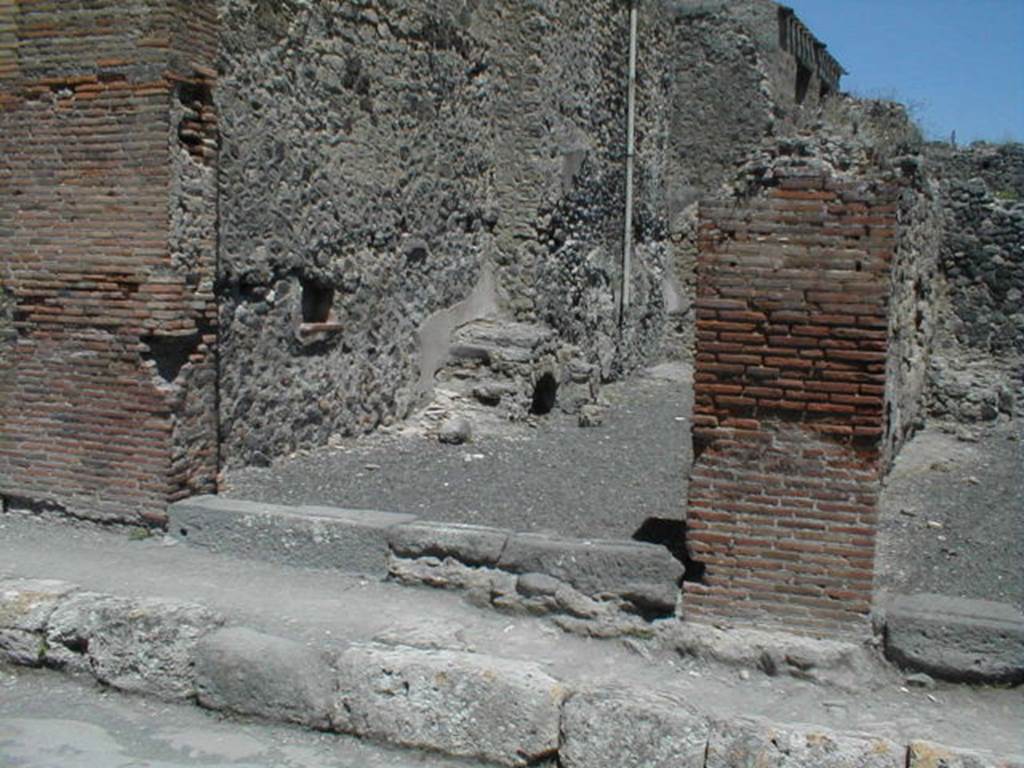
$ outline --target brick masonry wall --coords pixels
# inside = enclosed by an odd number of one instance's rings
[[[693,557],[706,565],[703,583],[686,581],[683,608],[685,616],[748,619],[810,632],[843,632],[865,627],[870,608],[877,504],[886,421],[885,391],[891,266],[895,252],[898,197],[896,188],[863,180],[840,180],[823,171],[798,166],[778,170],[751,199],[702,205],[699,241],[694,433],[695,457],[689,492],[688,541]]]
[[[183,47],[205,38],[200,28],[216,21],[197,4],[148,0],[71,3],[60,0],[0,2],[0,233],[3,241],[2,278],[12,321],[4,354],[10,375],[0,379],[0,492],[6,504],[55,507],[75,515],[106,520],[161,520],[166,501],[185,493],[211,489],[216,470],[215,379],[209,347],[214,340],[213,241],[199,238],[189,254],[175,244],[172,231],[203,227],[197,214],[212,186],[189,182],[183,166],[211,163],[183,144],[174,114],[182,81],[196,81],[213,74],[198,60],[199,72],[182,64],[198,54]],[[181,30],[191,24],[193,41]]]

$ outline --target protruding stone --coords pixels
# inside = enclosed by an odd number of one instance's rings
[[[604,422],[606,410],[603,406],[592,404],[585,404],[580,407],[578,415],[578,426],[585,428],[601,426]]]
[[[560,707],[567,691],[536,664],[454,651],[368,646],[352,646],[339,657],[339,691],[334,712],[335,727],[342,732],[416,748],[436,750],[455,756],[487,760],[506,766],[527,766],[554,755],[558,748]]]
[[[0,580],[0,659],[5,658],[12,663],[27,666],[39,666],[43,661],[46,649],[44,634],[47,623],[60,600],[75,590],[75,586],[62,581],[30,579]]]
[[[1024,757],[1006,758],[997,758],[991,755],[973,751],[954,749],[926,741],[918,740],[910,743],[909,747],[907,768],[1024,768]]]
[[[677,585],[683,574],[683,566],[662,546],[636,542],[613,542],[564,539],[537,534],[512,534],[500,558],[499,568],[515,573],[544,573],[567,583],[588,596],[625,594],[644,584]]]
[[[466,524],[418,522],[393,527],[388,532],[387,539],[390,550],[400,557],[413,558],[432,556],[440,558],[452,557],[468,565],[495,565],[510,534],[506,530]]]
[[[90,672],[101,682],[123,691],[146,694],[166,699],[187,699],[195,695],[194,661],[196,644],[203,636],[219,627],[224,622],[220,615],[198,604],[159,598],[132,599],[87,592],[71,594],[56,607],[48,621],[46,663]]]
[[[886,611],[885,653],[887,657],[907,668],[926,672],[934,677],[955,681],[993,683],[1018,683],[1024,680],[1024,614],[1007,604],[929,594],[894,596]]]
[[[561,727],[562,743],[559,752],[560,764],[566,768],[645,768],[649,766],[670,766],[674,768],[703,768],[709,730],[708,719],[694,713],[682,702],[635,690],[625,691],[600,691],[575,694],[563,706]]]
[[[706,768],[734,768],[738,766],[760,766],[776,768],[905,768],[906,750],[890,740],[855,734],[841,734],[822,728],[780,727],[762,722],[736,719],[716,722],[712,726],[708,744]]]
[[[322,730],[329,726],[333,695],[335,691],[333,674],[323,654],[293,641],[264,634],[245,628],[229,628],[213,632],[198,643],[195,662],[196,686],[199,704],[211,709],[298,723]]]
[[[472,437],[472,426],[468,419],[464,417],[451,417],[442,424],[438,431],[438,441],[445,444],[459,445],[470,441]]]

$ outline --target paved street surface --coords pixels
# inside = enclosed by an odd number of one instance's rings
[[[635,641],[601,640],[565,634],[546,620],[472,607],[458,593],[372,581],[345,574],[242,560],[180,545],[167,546],[159,537],[134,542],[127,533],[37,520],[10,513],[0,515],[0,575],[62,579],[99,592],[194,601],[225,613],[230,625],[242,625],[329,651],[373,639],[481,652],[540,664],[550,675],[578,687],[636,687],[692,703],[715,717],[760,716],[777,722],[817,724],[831,729],[861,731],[901,740],[920,738],[1006,754],[1024,753],[1018,726],[1024,713],[1024,687],[1006,689],[940,684],[933,690],[908,688],[898,673],[882,666],[850,681],[854,689],[846,691],[784,676],[772,677],[755,670],[744,678],[736,669],[699,661]],[[56,705],[48,717],[81,716],[86,704]]]
[[[165,704],[141,697],[131,697],[52,672],[0,667],[0,765],[9,768],[185,768],[219,766],[235,768],[472,768],[479,763],[458,762],[418,753],[388,749],[346,737],[254,722],[243,722],[219,716],[196,707]]]

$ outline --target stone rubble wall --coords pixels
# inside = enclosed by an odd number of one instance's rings
[[[608,379],[650,358],[657,349],[662,319],[660,226],[647,194],[639,196],[636,266],[632,277],[635,300],[619,339],[617,293],[621,255],[628,15],[612,1],[597,6],[557,1],[527,8],[522,4],[411,3],[398,8],[320,2],[291,6],[233,0],[222,3],[222,77],[215,95],[221,119],[222,424],[228,463],[259,463],[303,445],[325,444],[331,435],[361,433],[406,416],[427,397],[436,368],[423,363],[431,346],[445,346],[450,328],[436,326],[434,320],[478,291],[482,298],[458,317],[460,323],[488,317],[549,326]],[[304,283],[334,294],[328,323],[304,330],[300,308]],[[651,178],[658,169],[659,135],[643,135],[638,158],[638,177]]]
[[[930,372],[931,387],[930,410],[934,416],[968,424],[1013,415],[1019,406],[1024,368],[1024,215],[1024,146],[977,144],[961,149],[935,143],[926,148],[931,172],[939,179],[944,214],[937,299],[940,306],[940,344]]]
[[[1023,759],[955,749],[914,739],[900,743],[873,735],[745,718],[725,720],[708,716],[692,702],[669,699],[641,689],[593,689],[558,680],[537,663],[460,650],[381,642],[317,648],[243,627],[224,627],[225,618],[198,604],[86,592],[67,582],[9,579],[0,581],[0,661],[25,666],[42,666],[89,676],[117,690],[179,702],[192,701],[215,711],[283,722],[506,766],[549,765],[595,768],[664,764],[709,768],[751,764],[796,768],[927,768],[958,765],[967,768],[1021,768]]]
[[[617,378],[663,353],[686,357],[692,324],[695,200],[716,190],[760,139],[797,119],[797,58],[780,44],[780,11],[775,3],[645,3],[639,17],[634,253],[630,307],[619,320],[624,187],[628,11],[610,0],[595,5],[556,0],[538,4],[410,3],[397,10],[370,2],[342,6],[321,2],[277,6],[252,0],[222,0],[222,76],[216,95],[221,121],[222,422],[227,463],[264,463],[297,447],[324,444],[335,434],[358,434],[406,417],[428,398],[451,336],[463,324],[485,320],[550,328],[602,381]],[[300,309],[304,285],[334,297],[327,322],[303,324]],[[815,71],[805,108],[819,105],[822,85]]]

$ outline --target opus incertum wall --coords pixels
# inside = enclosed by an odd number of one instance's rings
[[[616,0],[537,7],[512,0],[470,7],[417,0],[400,4],[312,2],[296,6],[259,0],[0,0],[0,476],[0,495],[7,506],[49,507],[106,520],[161,522],[167,501],[214,489],[218,465],[263,461],[403,417],[418,404],[430,375],[435,322],[473,296],[484,297],[473,310],[552,330],[607,378],[617,377],[657,356],[675,290],[666,267],[691,262],[689,214],[677,218],[680,253],[671,257],[669,212],[719,184],[767,129],[837,86],[838,65],[792,15],[772,2],[644,5],[639,22],[633,245],[629,274],[623,266],[629,11]],[[624,280],[632,286],[630,307],[616,311]]]
[[[833,179],[819,169],[794,167],[778,173],[749,200],[705,205],[701,211],[694,430],[695,457],[689,493],[688,540],[693,557],[706,565],[703,582],[685,582],[684,616],[747,619],[808,631],[856,632],[866,627],[870,608],[879,486],[886,459],[886,377],[892,266],[895,253],[898,194],[894,186]]]
[[[168,500],[213,488],[216,472],[215,371],[212,358],[216,321],[213,293],[215,239],[214,172],[216,118],[208,104],[212,83],[216,17],[211,4],[158,0],[99,0],[87,3],[45,0],[28,3],[4,1],[0,3],[0,261],[5,311],[0,316],[3,374],[0,378],[0,492],[6,504],[54,507],[80,516],[161,521]]]

